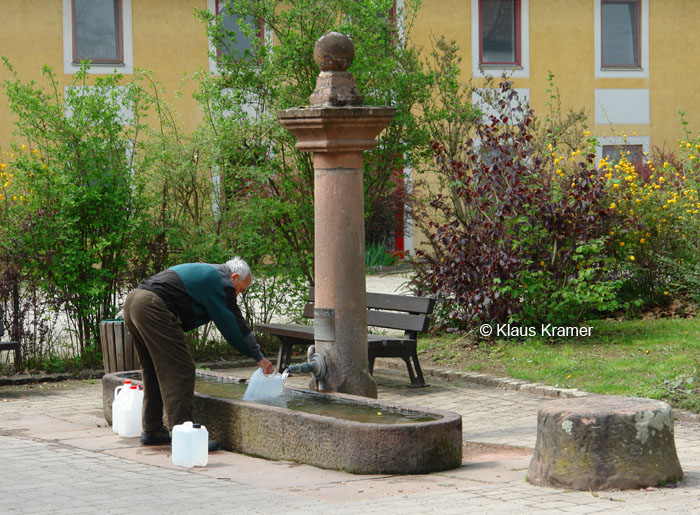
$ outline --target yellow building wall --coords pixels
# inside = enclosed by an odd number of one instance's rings
[[[529,88],[532,108],[542,115],[547,109],[547,72],[552,71],[565,108],[586,108],[595,134],[601,135],[612,132],[607,124],[594,125],[594,92],[596,88],[649,88],[651,124],[616,127],[616,131],[649,135],[653,146],[674,145],[681,132],[677,111],[683,108],[692,129],[700,128],[700,89],[695,86],[696,49],[700,47],[700,31],[696,28],[700,15],[700,3],[696,0],[649,0],[650,36],[650,75],[644,79],[607,79],[594,77],[594,0],[529,0],[530,44],[530,73],[528,78],[513,78],[515,88]],[[194,8],[207,9],[207,0],[132,0],[133,52],[135,67],[154,71],[156,77],[170,93],[168,100],[175,104],[186,130],[193,128],[201,118],[198,107],[191,97],[195,83],[183,79],[201,67],[208,69],[208,46],[204,27],[194,16]],[[70,84],[72,76],[63,73],[63,2],[59,0],[0,0],[0,18],[2,22],[0,55],[7,56],[23,80],[39,79],[42,66],[47,63],[54,69],[62,86]],[[462,50],[464,78],[471,78],[471,0],[423,0],[411,33],[411,44],[429,51],[432,37],[442,35],[457,42]],[[0,100],[0,144],[5,148],[11,139],[12,121],[6,100],[3,96]],[[172,93],[182,87],[183,97],[177,101]],[[9,78],[9,74],[3,67],[0,71],[0,81]]]
[[[0,20],[2,20],[2,28],[0,34],[0,54],[8,58],[20,77],[24,80],[34,79],[39,81],[43,64],[48,64],[61,76],[63,71],[62,50],[62,25],[61,2],[47,2],[43,0],[29,0],[21,2],[2,0],[0,4]],[[0,148],[7,149],[12,137],[14,119],[8,106],[6,95],[2,92],[0,96]],[[0,69],[0,83],[8,79],[12,76],[3,65]]]
[[[697,62],[696,51],[700,44],[700,31],[697,27],[697,21],[700,17],[700,3],[696,0],[649,0],[649,78],[595,78],[594,0],[529,0],[529,19],[530,71],[529,78],[512,78],[514,87],[530,89],[530,105],[541,117],[548,110],[547,77],[548,71],[555,73],[555,83],[561,96],[562,108],[585,109],[589,115],[589,123],[594,133],[600,136],[635,132],[640,136],[650,136],[652,146],[674,146],[681,133],[677,112],[679,108],[687,112],[687,119],[695,132],[700,131],[700,88],[695,87]],[[446,38],[456,40],[462,50],[464,79],[472,77],[471,30],[472,0],[423,0],[411,37],[411,44],[428,51],[431,47],[431,36],[443,34]],[[621,125],[612,127],[606,122],[595,124],[595,91],[597,89],[650,89],[650,125]],[[474,78],[476,84],[483,82]]]
[[[183,82],[187,75],[193,73],[201,67],[208,71],[208,44],[204,25],[194,17],[194,8],[207,9],[207,0],[132,0],[133,63],[135,68],[153,70],[155,78],[167,89],[166,101],[176,107],[177,114],[185,130],[193,129],[201,119],[201,113],[197,104],[191,97],[196,85],[191,80]],[[74,75],[64,73],[63,52],[63,2],[59,0],[0,0],[0,18],[2,25],[0,36],[0,55],[7,57],[23,81],[35,80],[42,85],[48,85],[41,75],[43,64],[52,67],[62,88],[71,84]],[[6,97],[3,93],[0,97],[0,148],[7,149],[10,142],[17,138],[12,135],[14,118],[9,109]],[[8,79],[12,76],[4,67],[0,67],[0,82]],[[175,91],[181,90],[183,94],[181,99],[176,98]],[[95,75],[91,74],[88,81],[94,80]],[[133,76],[125,74],[125,79],[129,80]],[[110,72],[112,68],[104,68]]]
[[[529,89],[531,107],[542,118],[548,110],[547,73],[553,71],[564,110],[584,108],[588,112],[590,128],[598,136],[627,133],[650,137],[651,146],[675,150],[682,131],[677,112],[679,108],[686,111],[690,129],[696,134],[700,129],[700,88],[696,87],[697,50],[700,46],[700,30],[696,27],[700,14],[700,0],[649,0],[649,78],[596,78],[595,70],[594,0],[529,0],[529,77],[513,79],[514,87]],[[194,8],[207,9],[207,0],[132,0],[133,55],[134,67],[153,71],[155,77],[167,90],[166,100],[173,105],[185,130],[192,130],[201,119],[201,111],[191,95],[197,86],[191,81],[182,81],[200,67],[209,70],[208,45],[204,26],[194,17]],[[44,64],[50,65],[56,73],[61,86],[70,85],[73,76],[63,72],[63,2],[59,0],[0,0],[0,55],[8,57],[22,79],[42,81],[41,69]],[[463,78],[467,81],[472,77],[472,44],[472,0],[423,0],[413,25],[410,44],[423,50],[427,58],[433,37],[442,35],[457,42],[461,49]],[[650,124],[611,127],[605,123],[595,124],[595,88],[648,89],[650,96]],[[5,96],[0,95],[0,148],[6,149],[12,139],[13,121]],[[10,73],[0,66],[0,82],[9,79]],[[415,233],[416,244],[420,246],[421,236]],[[174,93],[181,88],[182,97],[177,99]],[[476,84],[483,83],[482,79],[474,78]]]
[[[155,78],[163,84],[170,93],[168,101],[177,105],[177,113],[184,125],[185,130],[193,130],[202,118],[198,105],[192,98],[192,94],[196,89],[196,85],[192,80],[186,81],[182,87],[183,98],[175,102],[172,93],[181,88],[182,80],[200,68],[208,70],[208,44],[205,25],[195,18],[194,13],[195,8],[203,10],[207,8],[206,0],[133,0],[133,29],[134,63],[136,67],[153,71]]]
[[[530,104],[536,115],[544,116],[549,109],[547,103],[549,99],[547,77],[550,70],[555,75],[554,82],[559,91],[563,110],[570,106],[576,108],[585,108],[590,114],[593,108],[594,34],[593,26],[594,22],[593,4],[592,0],[530,0],[530,79],[515,79],[516,87],[530,88]]]
[[[700,3],[696,0],[650,0],[650,44],[651,136],[652,144],[661,147],[665,142],[667,150],[677,150],[677,139],[684,137],[677,112],[679,108],[687,112],[688,127],[696,136],[700,131],[700,88],[698,88],[698,71],[700,67],[698,63],[697,50],[700,46],[700,29],[698,23],[700,19]]]
[[[649,137],[651,150],[656,147],[671,151],[677,150],[677,140],[683,137],[678,110],[685,110],[689,128],[694,135],[700,133],[700,88],[696,87],[697,65],[696,49],[700,47],[700,31],[697,26],[700,15],[700,0],[649,0],[649,78],[605,78],[595,77],[595,0],[529,0],[529,77],[511,79],[515,88],[529,89],[531,107],[540,118],[547,116],[549,98],[547,77],[549,70],[555,74],[555,85],[559,92],[563,111],[585,109],[590,129],[597,137],[623,136]],[[473,80],[476,85],[483,85],[483,79],[472,76],[472,59],[479,59],[472,55],[472,0],[422,0],[422,6],[412,30],[410,43],[426,52],[431,49],[431,37],[443,34],[447,39],[457,41],[461,49],[463,77],[465,81]],[[649,124],[613,125],[595,118],[595,89],[649,89]],[[418,248],[425,243],[422,235],[415,233],[415,243]],[[493,71],[494,76],[499,77],[501,72]]]

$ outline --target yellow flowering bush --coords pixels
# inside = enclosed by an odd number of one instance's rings
[[[661,154],[651,157],[645,154],[645,162],[634,164],[626,154],[617,162],[604,159],[599,162],[600,181],[605,183],[608,194],[608,207],[616,216],[619,221],[617,228],[611,232],[610,252],[618,264],[619,272],[628,279],[628,294],[643,299],[645,303],[665,302],[669,298],[663,292],[682,294],[697,292],[696,269],[700,264],[700,168],[697,162],[700,151],[700,136],[692,141],[682,140],[679,144],[679,157],[674,159]]]

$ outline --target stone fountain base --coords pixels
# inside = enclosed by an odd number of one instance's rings
[[[269,459],[296,461],[324,468],[341,470],[358,474],[414,474],[435,472],[460,467],[462,460],[462,429],[461,416],[452,412],[387,404],[361,397],[339,394],[332,395],[372,406],[378,410],[400,409],[432,415],[437,420],[396,424],[364,423],[244,401],[219,398],[195,393],[194,419],[206,426],[212,438],[218,440],[223,449]],[[103,406],[105,417],[111,424],[111,407],[115,388],[120,385],[125,377],[139,372],[106,374],[103,378]]]

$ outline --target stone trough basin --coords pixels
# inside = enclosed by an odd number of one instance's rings
[[[265,404],[241,400],[246,387],[245,380],[212,372],[197,371],[194,410],[195,421],[204,424],[213,438],[219,441],[223,449],[269,459],[296,461],[324,468],[341,470],[358,474],[414,474],[435,472],[460,467],[462,459],[462,417],[453,412],[403,406],[346,394],[326,394],[287,388],[284,395]],[[108,374],[103,377],[103,406],[105,418],[111,425],[111,408],[115,389],[128,377],[139,384],[139,371]]]

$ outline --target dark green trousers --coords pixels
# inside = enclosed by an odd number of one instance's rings
[[[174,315],[157,295],[147,290],[137,289],[128,294],[124,307],[124,315],[125,323],[131,335],[139,357],[144,388],[143,416],[142,421],[143,431],[156,431],[163,426],[163,409],[165,409],[169,429],[188,420],[192,422],[194,396],[195,364],[187,347],[184,332],[179,318]]]

